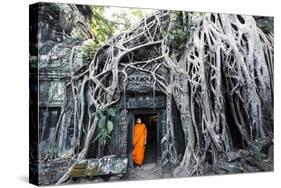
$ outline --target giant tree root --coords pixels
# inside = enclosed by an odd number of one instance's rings
[[[173,98],[179,111],[186,142],[186,149],[179,165],[177,162],[179,158],[175,149],[173,131],[169,104],[167,104],[167,133],[163,137],[161,143],[164,147],[161,160],[162,166],[169,162],[176,166],[174,176],[204,174],[203,164],[208,163],[214,165],[219,159],[222,153],[234,151],[232,132],[234,126],[239,130],[244,148],[257,139],[272,138],[273,132],[273,34],[265,34],[257,26],[253,17],[246,16],[207,13],[199,15],[190,13],[189,17],[184,17],[185,21],[192,24],[186,48],[180,51],[170,46],[167,40],[166,34],[174,25],[171,12],[165,11],[160,11],[155,14],[141,20],[139,24],[127,32],[122,33],[110,40],[98,50],[90,65],[82,68],[72,76],[70,87],[73,94],[73,111],[75,132],[72,143],[74,154],[78,161],[85,158],[95,131],[98,118],[95,114],[96,111],[106,109],[120,100],[120,96],[125,92],[128,81],[128,76],[137,71],[150,75],[154,82],[153,88],[167,95],[168,100]],[[58,182],[58,184],[67,179],[68,173]],[[58,123],[57,133],[61,130],[62,124]],[[84,123],[86,118],[88,123]],[[53,138],[53,143],[57,140]]]

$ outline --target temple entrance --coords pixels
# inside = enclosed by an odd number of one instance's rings
[[[147,142],[145,148],[145,158],[144,163],[156,163],[157,161],[157,121],[158,117],[157,114],[136,114],[135,117],[135,121],[137,118],[141,118],[143,124],[144,123],[146,125],[147,131]]]
[[[129,123],[128,132],[128,155],[129,163],[128,174],[128,179],[146,179],[161,178],[161,146],[162,132],[165,128],[166,118],[166,111],[163,105],[159,105],[157,109],[149,108],[128,109],[128,119]],[[133,140],[134,127],[136,123],[137,118],[141,118],[142,122],[146,125],[147,131],[147,143],[145,149],[144,163],[141,168],[135,168],[132,166],[133,162],[130,156],[132,152]],[[162,101],[165,102],[165,100]]]
[[[146,125],[147,131],[147,143],[145,149],[145,156],[144,164],[149,164],[153,163],[156,164],[160,164],[161,154],[161,138],[162,134],[161,133],[164,121],[163,117],[164,111],[165,110],[157,109],[136,109],[132,110],[128,110],[129,120],[128,143],[128,155],[131,155],[133,146],[134,127],[136,123],[137,118],[141,118],[142,122]]]

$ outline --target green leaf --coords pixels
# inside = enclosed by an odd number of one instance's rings
[[[104,128],[104,127],[106,123],[106,116],[105,116],[102,114],[100,114],[100,118],[98,123],[98,127],[101,129]]]
[[[116,113],[114,109],[108,109],[108,115],[112,117],[116,117]]]
[[[104,138],[108,135],[106,127],[104,127],[101,132],[102,134],[103,139]]]
[[[107,124],[107,131],[109,135],[111,133],[113,129],[113,125],[112,121],[108,121]]]
[[[101,115],[103,115],[99,109],[95,111],[97,112],[95,113],[99,116],[97,117],[101,117]]]

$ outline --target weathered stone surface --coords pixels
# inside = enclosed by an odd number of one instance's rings
[[[88,159],[81,161],[75,165],[71,171],[70,176],[71,177],[90,177],[104,175],[112,175],[123,174],[127,172],[127,163],[128,163],[127,159],[124,159],[118,158],[114,156],[105,156],[105,157],[98,159]]]
[[[31,48],[30,53],[30,65],[38,72],[40,81],[38,85],[39,95],[39,109],[40,113],[39,118],[39,126],[40,132],[44,132],[43,136],[40,136],[39,141],[39,157],[42,159],[45,155],[52,136],[51,132],[53,131],[56,124],[53,120],[57,120],[63,107],[66,96],[66,85],[70,80],[71,74],[80,68],[84,63],[83,54],[83,47],[89,43],[93,37],[89,26],[92,13],[91,6],[81,5],[50,3],[39,3],[37,9],[33,10],[38,13],[38,20],[32,24],[31,23],[30,32],[32,33],[30,43]],[[66,140],[65,137],[59,136],[58,153],[66,152],[67,146],[61,148],[61,143]],[[55,109],[59,114],[51,114]]]
[[[160,89],[156,83],[155,83],[153,78],[151,75],[151,74],[135,71],[130,75],[128,77],[128,82],[126,90],[129,92],[144,93],[154,92],[153,91],[154,88],[156,91],[160,91]],[[161,70],[161,76],[165,77],[167,76],[167,72],[165,72],[165,68],[164,70]]]
[[[137,97],[128,98],[127,104],[127,108],[130,109],[136,109],[147,108],[151,108],[155,107],[156,108],[164,108],[166,104],[165,102],[166,100],[165,96],[149,97],[151,96],[135,96]]]
[[[71,38],[79,38],[84,40],[93,37],[89,26],[89,18],[92,13],[90,7],[88,6],[70,4],[50,3],[39,3],[39,11],[38,15],[39,19],[38,30],[39,48],[45,45],[47,41],[52,41],[59,42],[63,41],[66,36],[71,36]]]
[[[82,42],[76,39],[67,39],[62,42],[58,43],[51,48],[49,50],[47,54],[40,54],[39,56],[38,67],[40,68],[40,72],[41,74],[52,71],[53,72],[60,72],[60,70],[64,71],[70,75],[71,71],[76,72],[84,63],[84,58],[83,60],[84,55],[83,48],[86,44],[87,46],[88,41]],[[71,59],[72,57],[72,61],[70,61]]]
[[[61,159],[57,160],[54,160],[50,162],[43,162],[39,163],[39,184],[42,185],[48,185],[56,183],[64,174],[68,169],[68,167],[70,160],[68,159]]]
[[[272,148],[272,140],[269,138],[265,138],[267,139],[262,139],[256,140],[249,145],[245,150],[239,150],[227,153],[225,157],[221,157],[215,164],[214,167],[214,171],[219,174],[239,173],[244,172],[251,172],[268,171],[272,171],[273,169],[273,158],[267,153],[270,153]]]
[[[120,180],[120,177],[116,176],[113,176],[109,178],[109,181],[116,181]]]

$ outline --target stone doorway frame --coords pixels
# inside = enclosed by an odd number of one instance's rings
[[[128,109],[128,134],[127,136],[128,140],[127,145],[128,157],[129,159],[132,152],[133,134],[133,130],[135,123],[136,119],[135,118],[136,115],[150,115],[154,114],[158,116],[157,123],[157,152],[157,159],[156,161],[157,165],[160,165],[161,159],[161,141],[163,133],[163,129],[165,126],[166,121],[165,114],[166,109],[164,108],[155,109],[151,108],[146,108],[142,109]]]

